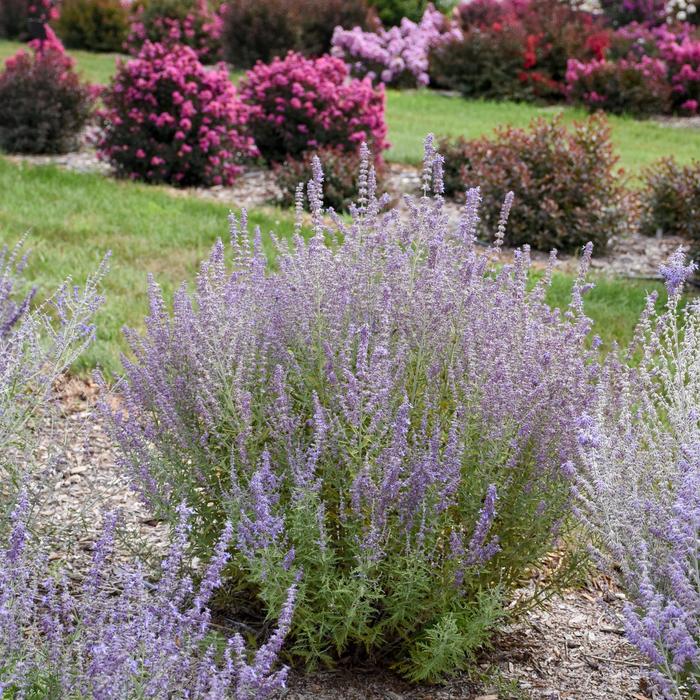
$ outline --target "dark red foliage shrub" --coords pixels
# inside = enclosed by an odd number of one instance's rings
[[[54,0],[0,0],[0,38],[19,39],[23,40],[28,38],[28,20],[45,23],[58,17],[58,9]]]
[[[267,63],[276,57],[283,56],[292,51],[308,56],[319,56],[329,51],[335,26],[350,27],[359,26],[366,28],[374,24],[372,15],[365,0],[297,0],[293,2],[286,0],[235,0],[228,3],[224,10],[223,45],[224,57],[230,63],[241,68],[250,68],[259,60]]]
[[[647,235],[665,234],[686,236],[700,243],[700,160],[696,160],[687,165],[680,165],[672,158],[665,158],[655,163],[643,172],[643,188],[640,194],[641,208],[640,231]]]
[[[534,120],[529,129],[498,128],[493,139],[482,138],[471,141],[460,139],[443,141],[441,145],[448,167],[445,179],[446,192],[459,198],[466,188],[480,186],[483,199],[484,224],[491,233],[497,226],[499,207],[508,192],[514,192],[515,198],[506,233],[506,242],[511,245],[530,244],[534,249],[547,250],[555,249],[573,251],[591,240],[598,250],[605,250],[610,238],[624,230],[626,219],[624,203],[625,193],[620,174],[615,169],[617,162],[610,140],[610,130],[604,118],[598,115],[574,125],[571,132],[564,126],[560,117],[550,121],[543,119]]]
[[[32,41],[32,54],[22,50],[8,59],[0,76],[0,149],[8,152],[38,154],[68,152],[77,146],[79,137],[89,118],[93,107],[93,94],[91,88],[80,80],[74,69],[74,63],[65,53],[52,31],[48,28],[49,37],[41,49]]]
[[[296,194],[299,183],[306,185],[313,177],[313,158],[317,155],[322,163],[323,171],[323,196],[325,205],[339,212],[346,212],[358,198],[358,185],[357,180],[361,162],[360,154],[356,152],[348,153],[334,147],[328,147],[313,151],[306,152],[300,158],[289,158],[282,164],[277,164],[274,169],[276,183],[281,193],[281,205],[292,208],[296,203]],[[383,171],[380,167],[375,173],[380,184]]]
[[[386,147],[385,97],[383,87],[373,87],[369,79],[350,79],[348,66],[340,59],[328,56],[312,60],[291,52],[283,59],[277,58],[269,65],[259,63],[248,72],[240,84],[241,97],[250,109],[248,127],[262,156],[269,162],[282,162],[288,157],[297,157],[309,150],[333,145],[343,152],[356,152],[362,142],[367,142],[379,162],[382,152]]]
[[[213,63],[221,58],[221,43],[222,21],[219,9],[215,10],[208,4],[208,0],[136,0],[132,7],[132,14],[130,28],[125,46],[132,55],[137,55],[146,41],[168,45],[182,44],[191,47],[203,63]]]
[[[240,171],[240,161],[257,155],[252,139],[243,134],[248,110],[237,98],[235,89],[224,66],[208,70],[199,61],[193,49],[185,46],[168,47],[147,42],[137,58],[120,64],[110,86],[103,94],[104,109],[100,116],[103,133],[99,146],[101,156],[112,164],[120,176],[157,183],[162,182],[183,186],[230,184]]]
[[[56,29],[62,40],[69,48],[73,48],[99,52],[121,52],[127,35],[129,23],[129,13],[122,0],[62,0],[60,16],[56,23]]]
[[[525,37],[521,27],[517,24],[503,26],[496,30],[473,27],[465,30],[461,40],[454,40],[436,47],[430,53],[429,70],[430,82],[434,87],[458,91],[467,98],[478,98],[524,100],[532,97],[530,83],[519,78],[523,68],[523,44]]]

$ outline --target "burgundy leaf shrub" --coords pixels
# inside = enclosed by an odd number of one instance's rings
[[[130,27],[125,46],[132,55],[138,55],[146,41],[170,46],[183,45],[191,47],[196,53],[200,61],[213,64],[221,58],[221,36],[223,23],[219,9],[212,9],[207,0],[136,0],[132,6]]]
[[[411,680],[436,679],[470,663],[502,614],[501,604],[530,568],[537,565],[568,526],[571,465],[579,454],[574,427],[593,399],[598,364],[587,343],[591,323],[582,312],[583,281],[577,280],[568,312],[551,309],[544,299],[551,271],[533,290],[528,283],[529,249],[520,250],[511,266],[499,258],[511,197],[506,199],[492,248],[475,246],[480,191],[471,189],[461,221],[451,224],[442,199],[441,159],[428,139],[423,177],[424,197],[406,199],[407,215],[382,210],[387,198],[377,199],[370,156],[363,151],[358,200],[350,222],[323,213],[320,161],[308,186],[313,236],[305,241],[299,223],[292,250],[286,239],[273,239],[277,271],[268,275],[259,231],[249,233],[245,217],[232,217],[230,254],[220,241],[201,268],[193,294],[183,285],[169,311],[156,283],[151,281],[151,310],[144,335],[128,332],[135,359],[125,361],[125,412],[103,408],[132,483],[156,512],[175,523],[180,500],[193,504],[192,538],[195,554],[209,555],[223,521],[233,523],[232,564],[225,572],[244,610],[279,610],[287,589],[301,574],[287,652],[305,664],[330,663],[350,652],[394,665]],[[568,561],[544,586],[560,585],[575,562]],[[582,275],[592,249],[583,254]]]
[[[227,3],[223,11],[224,21],[223,36],[224,56],[227,61],[237,67],[248,69],[259,60],[268,63],[278,56],[285,56],[290,50],[311,57],[316,57],[328,52],[331,47],[331,40],[336,27],[352,27],[371,28],[376,22],[365,0],[297,0],[293,3],[286,0],[235,0]]]
[[[200,63],[193,49],[183,46],[168,47],[147,42],[137,58],[119,64],[116,75],[102,96],[104,107],[99,116],[103,130],[99,144],[100,156],[111,163],[120,176],[155,183],[162,182],[182,186],[230,184],[241,170],[240,161],[258,154],[252,140],[245,132],[248,109],[238,98],[224,66],[208,70]]]
[[[232,535],[230,525],[225,527],[197,586],[185,570],[190,511],[182,506],[170,550],[163,562],[161,576],[154,586],[150,581],[149,571],[141,564],[118,568],[112,562],[116,522],[115,515],[107,515],[102,537],[96,542],[91,568],[81,586],[69,585],[66,572],[50,572],[47,553],[29,534],[26,523],[30,505],[25,492],[11,515],[12,529],[0,548],[0,688],[7,697],[120,699],[142,697],[164,700],[168,698],[265,700],[284,687],[288,669],[273,670],[292,618],[295,592],[292,584],[280,613],[278,627],[249,661],[245,643],[239,632],[222,642],[223,651],[217,650],[210,625],[209,600],[221,581],[221,576],[228,559],[227,547]]]
[[[570,132],[558,117],[550,121],[541,118],[533,121],[529,129],[499,128],[492,139],[484,137],[470,141],[460,139],[444,141],[442,147],[448,157],[448,169],[445,181],[448,194],[461,197],[467,188],[480,185],[485,204],[484,222],[490,230],[496,226],[497,214],[493,210],[509,191],[514,192],[516,205],[513,210],[505,240],[510,245],[528,244],[539,250],[558,249],[572,251],[591,240],[603,251],[611,237],[624,231],[626,226],[625,191],[619,174],[615,169],[617,161],[610,139],[610,129],[603,116],[594,116],[582,123],[576,123]]]
[[[74,69],[74,61],[66,55],[62,45],[48,27],[49,39],[40,48],[37,42],[33,44],[31,54],[22,49],[6,61],[4,70],[0,74],[0,150],[15,153],[65,153],[77,147],[80,135],[91,115],[94,101],[91,88],[81,81]]]
[[[700,160],[686,165],[680,165],[672,158],[665,158],[655,163],[643,172],[643,187],[641,193],[641,207],[642,211],[640,225],[641,232],[647,235],[663,234],[684,236],[694,241],[696,245],[700,242]]]
[[[60,16],[55,24],[57,32],[68,48],[82,49],[99,52],[121,52],[127,35],[129,20],[129,11],[123,0],[62,0]]]
[[[383,150],[389,146],[386,140],[385,99],[383,86],[374,87],[369,80],[349,79],[349,69],[341,59],[326,56],[313,60],[291,52],[283,59],[277,58],[269,65],[259,63],[248,72],[240,84],[240,97],[249,108],[248,127],[262,156],[269,162],[283,162],[287,156],[297,157],[307,151],[320,147],[332,146],[346,152],[357,152],[362,141],[371,144],[379,163]]]

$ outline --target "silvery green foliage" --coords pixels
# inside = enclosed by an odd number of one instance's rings
[[[584,468],[575,487],[580,515],[596,535],[598,553],[604,560],[620,566],[630,593],[630,603],[625,612],[628,637],[654,666],[652,677],[664,698],[700,697],[700,308],[696,301],[681,310],[680,300],[683,284],[696,267],[687,263],[680,248],[661,269],[669,295],[664,313],[655,312],[656,295],[650,295],[628,359],[640,362],[620,362],[613,353],[604,368],[595,409],[582,417],[577,434]]]
[[[406,214],[384,209],[365,148],[359,180],[360,198],[349,223],[322,209],[322,173],[319,161],[307,189],[313,235],[304,240],[300,221],[291,251],[286,240],[275,240],[277,272],[268,273],[260,232],[249,232],[245,215],[231,219],[231,261],[220,241],[202,266],[192,295],[183,285],[170,313],[155,282],[151,282],[151,311],[144,335],[129,332],[134,358],[125,359],[124,412],[106,412],[126,470],[144,500],[171,523],[183,499],[194,508],[192,543],[197,554],[207,556],[223,521],[234,526],[230,583],[245,594],[245,608],[278,614],[290,584],[301,574],[288,651],[306,664],[330,663],[350,650],[395,664],[412,680],[438,678],[468,664],[476,648],[488,640],[503,599],[551,549],[568,523],[571,465],[578,460],[577,418],[592,408],[598,365],[587,343],[591,324],[583,312],[583,278],[577,280],[568,310],[551,309],[544,300],[552,270],[532,289],[528,283],[529,249],[518,251],[513,264],[503,264],[500,252],[512,196],[506,200],[493,247],[481,250],[475,241],[480,194],[469,190],[461,221],[451,224],[442,203],[442,158],[427,139],[422,198],[405,200]],[[582,258],[582,278],[592,251],[587,247]]]
[[[22,492],[11,517],[12,527],[7,541],[0,540],[0,698],[38,698],[54,700],[125,700],[129,698],[208,700],[263,700],[284,686],[288,669],[273,669],[293,614],[295,586],[289,588],[276,629],[250,660],[243,638],[238,633],[219,639],[219,649],[213,639],[208,601],[220,583],[222,571],[229,558],[226,550],[232,534],[230,525],[225,526],[197,586],[184,571],[184,554],[189,533],[190,510],[180,505],[173,541],[157,583],[150,583],[147,569],[138,563],[119,568],[111,562],[117,519],[113,514],[107,516],[103,533],[95,546],[91,569],[80,586],[68,580],[66,573],[50,573],[45,552],[33,542],[27,528],[29,505],[26,492]]]
[[[30,426],[39,409],[45,409],[50,403],[54,383],[77,359],[94,338],[94,316],[102,301],[98,286],[107,270],[107,258],[94,275],[90,276],[83,287],[76,287],[68,280],[47,300],[36,304],[34,290],[27,292],[21,290],[26,285],[22,277],[26,260],[21,254],[21,243],[11,251],[4,249],[0,256],[0,511],[13,500],[32,468],[29,457],[31,444]]]

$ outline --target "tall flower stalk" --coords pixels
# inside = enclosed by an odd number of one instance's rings
[[[192,547],[200,557],[213,551],[215,533],[227,519],[233,525],[231,584],[246,594],[241,607],[276,615],[299,571],[303,571],[289,640],[289,654],[308,665],[330,662],[349,651],[396,664],[411,680],[435,679],[468,664],[500,616],[503,599],[555,544],[568,525],[570,472],[562,466],[578,459],[575,423],[594,400],[597,365],[587,343],[591,325],[582,308],[583,280],[578,281],[568,310],[552,310],[544,300],[552,269],[532,290],[528,284],[529,250],[523,247],[511,265],[500,259],[500,246],[512,197],[507,198],[494,247],[484,251],[475,245],[480,191],[471,189],[461,221],[452,227],[442,204],[442,158],[427,139],[423,197],[405,199],[406,214],[386,209],[386,197],[378,197],[370,155],[364,147],[357,203],[348,222],[322,209],[323,174],[319,161],[307,186],[312,232],[305,240],[300,222],[292,246],[273,237],[278,271],[269,275],[259,231],[249,231],[246,215],[232,216],[230,251],[219,241],[201,268],[193,295],[180,288],[170,313],[154,280],[150,285],[151,310],[144,335],[128,332],[134,357],[125,359],[125,412],[105,411],[134,487],[155,511],[172,522],[183,499],[194,508]],[[585,248],[582,275],[592,252]]]

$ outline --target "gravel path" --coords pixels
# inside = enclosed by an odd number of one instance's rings
[[[584,587],[557,597],[544,609],[528,614],[525,620],[502,631],[493,649],[479,662],[482,670],[498,671],[486,685],[476,685],[462,675],[444,685],[413,688],[389,672],[369,667],[342,668],[311,674],[291,673],[287,700],[396,700],[400,699],[433,700],[463,699],[480,700],[604,700],[648,698],[642,677],[644,665],[622,634],[621,608],[625,598],[612,582],[602,577]],[[53,558],[65,561],[77,577],[89,561],[92,545],[100,531],[101,514],[106,510],[120,508],[125,525],[137,546],[131,546],[131,553],[162,552],[168,531],[136,500],[116,463],[116,452],[104,429],[103,422],[94,406],[98,390],[94,385],[73,379],[60,386],[61,414],[40,437],[39,453],[52,465],[41,475],[50,493],[42,508],[42,518],[58,541]]]

